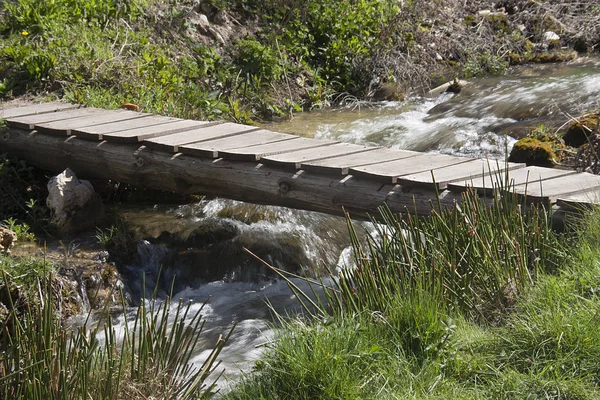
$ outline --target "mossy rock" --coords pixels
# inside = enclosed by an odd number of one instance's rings
[[[532,55],[531,62],[540,63],[547,63],[564,62],[571,61],[577,58],[578,55],[576,51],[572,50],[564,49],[557,49],[552,51],[538,54]]]
[[[527,137],[516,142],[512,149],[508,160],[509,162],[524,163],[529,166],[533,165],[545,167],[552,167],[556,158],[556,154],[552,148],[551,143],[539,141],[538,139]]]
[[[563,137],[565,144],[572,147],[579,147],[588,142],[588,138],[598,128],[600,121],[600,111],[595,113],[589,114],[580,117],[571,123]]]
[[[578,57],[577,51],[566,49],[555,49],[545,52],[539,52],[526,50],[521,53],[510,52],[508,56],[509,63],[512,65],[516,65],[528,63],[538,63],[542,64],[547,63],[563,62],[572,61]]]

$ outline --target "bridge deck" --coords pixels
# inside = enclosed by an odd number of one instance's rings
[[[227,181],[235,181],[232,175],[247,169],[262,169],[263,173],[244,185],[267,186],[270,174],[278,190],[264,187],[262,203],[291,205],[303,208],[324,210],[323,206],[314,207],[289,194],[293,181],[303,174],[304,181],[316,181],[311,196],[319,196],[319,184],[336,190],[331,207],[344,206],[374,213],[374,207],[384,202],[394,204],[393,196],[404,196],[400,204],[426,204],[437,191],[449,199],[455,199],[470,186],[478,190],[489,189],[499,182],[532,201],[566,205],[599,203],[600,176],[567,170],[533,167],[517,164],[443,155],[365,146],[300,137],[235,123],[184,120],[125,110],[106,110],[61,103],[44,103],[22,107],[0,110],[0,117],[9,126],[0,143],[0,151],[17,151],[20,156],[47,167],[63,167],[65,163],[101,165],[110,171],[112,166],[105,161],[116,153],[131,152],[141,175],[148,173],[138,161],[150,152],[155,157],[163,157],[167,170],[179,162],[197,169],[187,170],[192,180],[195,173],[201,179],[207,179],[206,167],[219,165],[222,184],[212,182],[209,192],[220,196],[249,200],[233,185],[229,194]],[[362,201],[343,197],[364,195],[365,189],[384,193],[360,206]],[[39,156],[46,151],[42,146],[54,146],[53,141],[57,141],[56,166],[46,155],[42,161]],[[125,176],[111,176],[112,179],[140,182],[128,171]],[[76,142],[81,154],[60,151]],[[187,182],[196,190],[201,189],[201,184]],[[95,175],[106,177],[107,171],[97,171]],[[94,161],[94,157],[103,158],[104,165]],[[165,182],[156,188],[169,188]],[[84,149],[94,147],[96,153]],[[269,200],[268,195],[281,197]]]

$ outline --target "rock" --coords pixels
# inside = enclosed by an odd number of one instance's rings
[[[196,29],[202,33],[208,33],[210,28],[210,23],[207,16],[204,14],[193,13],[191,16],[188,21],[190,25],[194,26]]]
[[[5,254],[10,254],[10,249],[14,246],[17,241],[17,237],[16,233],[9,229],[8,228],[0,227],[0,252],[3,252]]]
[[[554,160],[556,159],[556,155],[552,148],[551,144],[547,142],[543,142],[537,139],[529,137],[521,139],[514,144],[508,159],[508,162],[525,163],[529,166],[533,165],[535,166],[550,167],[554,166]]]
[[[548,63],[563,62],[570,61],[576,59],[578,55],[576,51],[567,49],[554,49],[549,51],[540,53],[535,55],[526,61],[538,63]],[[547,47],[555,47],[554,45]]]
[[[487,10],[480,10],[478,13],[478,15],[482,17],[486,17],[490,15],[491,14],[491,10],[485,9]]]
[[[560,40],[560,36],[557,34],[551,31],[548,31],[543,34],[543,41],[547,43],[555,42]]]
[[[373,96],[373,100],[378,101],[403,101],[405,97],[404,89],[398,83],[392,82],[382,84],[374,93]]]
[[[83,180],[79,180],[75,175],[73,171],[68,168],[60,174],[50,179],[47,185],[49,194],[46,202],[48,207],[53,213],[53,221],[60,230],[64,232],[80,232],[95,228],[104,216],[104,208],[101,199],[95,192],[90,182]]]
[[[451,83],[446,90],[447,93],[452,93],[459,94],[466,83],[467,82],[458,80],[458,78],[455,78]]]
[[[592,136],[592,133],[598,130],[600,122],[600,112],[596,113],[592,113],[581,116],[572,122],[570,124],[566,132],[563,137],[565,144],[572,147],[579,147],[588,142],[588,138]]]
[[[207,218],[199,221],[196,228],[191,235],[186,239],[186,247],[202,247],[232,239],[240,234],[240,230],[234,222],[218,218]]]
[[[223,36],[218,30],[211,26],[209,29],[210,34],[222,45],[226,45],[226,41]]]

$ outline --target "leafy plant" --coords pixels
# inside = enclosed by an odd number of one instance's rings
[[[16,218],[9,218],[0,222],[0,226],[13,231],[17,235],[17,239],[21,241],[25,240],[26,241],[31,241],[35,240],[35,236],[33,232],[30,232],[30,226],[24,222],[20,224]]]
[[[475,55],[467,60],[463,68],[463,73],[466,78],[473,77],[479,77],[487,75],[496,75],[501,74],[507,71],[509,64],[506,60],[498,56],[485,51],[484,53],[475,53]]]
[[[283,69],[279,64],[279,60],[276,56],[274,51],[269,47],[262,44],[255,40],[247,39],[236,42],[236,54],[233,60],[243,74],[258,77],[266,82],[270,82],[278,80],[283,75]]]
[[[123,220],[119,218],[115,223],[115,224],[106,229],[96,228],[96,233],[95,235],[98,242],[108,249],[127,254],[132,251],[135,246],[134,238],[133,238]]]

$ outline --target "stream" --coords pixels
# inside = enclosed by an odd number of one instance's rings
[[[235,321],[238,325],[220,358],[225,372],[220,384],[225,387],[239,379],[241,373],[251,371],[254,361],[273,335],[271,312],[267,300],[278,313],[291,314],[299,311],[298,305],[285,283],[276,279],[269,269],[246,253],[242,248],[248,248],[273,266],[307,276],[326,276],[351,259],[346,222],[343,218],[318,213],[271,206],[259,206],[230,200],[206,198],[194,204],[168,206],[158,205],[151,208],[124,206],[117,209],[118,214],[139,238],[137,263],[121,266],[127,287],[134,299],[142,297],[141,276],[145,274],[147,287],[159,287],[159,296],[168,294],[170,284],[174,281],[175,297],[201,303],[210,298],[204,314],[207,321],[203,345],[209,347]],[[556,128],[573,116],[600,106],[600,60],[583,59],[570,64],[518,67],[505,76],[470,80],[459,94],[444,94],[435,98],[411,97],[402,102],[358,103],[342,108],[315,111],[297,115],[289,122],[265,125],[268,129],[311,137],[333,139],[351,143],[385,146],[393,148],[476,157],[503,158],[515,141],[540,124]],[[355,222],[361,236],[372,229],[368,222]],[[200,348],[194,361],[201,364],[210,350]],[[162,266],[161,280],[157,279]]]

